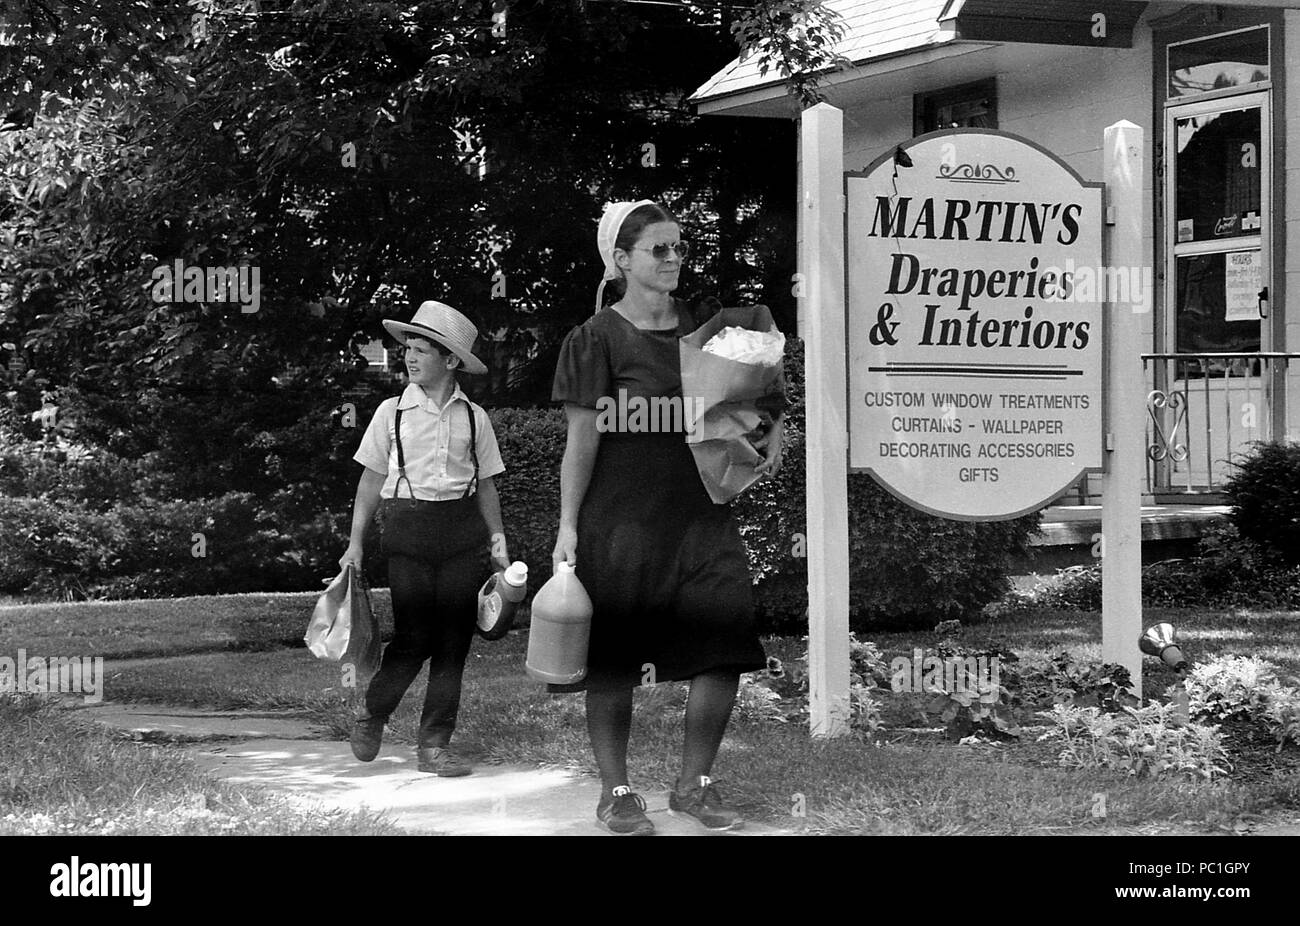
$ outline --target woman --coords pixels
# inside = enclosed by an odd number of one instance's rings
[[[734,829],[744,824],[738,811],[727,805],[709,775],[735,700],[740,673],[764,667],[766,658],[755,632],[747,557],[729,507],[711,503],[681,429],[647,433],[597,414],[601,398],[624,402],[661,396],[682,400],[678,340],[706,320],[672,297],[687,249],[675,218],[664,208],[646,201],[611,204],[602,218],[596,238],[607,271],[597,292],[597,314],[571,332],[561,350],[552,399],[564,402],[569,429],[561,473],[561,519],[552,561],[574,564],[594,603],[586,680],[582,684],[553,690],[585,688],[589,736],[603,783],[596,818],[615,833],[647,835],[654,831],[642,798],[629,789],[626,758],[635,685],[690,678],[681,771],[669,801],[671,811],[691,815],[709,829]],[[776,423],[756,446],[765,454],[759,470],[770,475],[778,469],[785,397],[776,394],[771,401]],[[601,296],[608,281],[621,285],[622,298],[602,310]]]

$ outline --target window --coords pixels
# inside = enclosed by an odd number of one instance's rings
[[[1270,81],[1269,27],[1259,27],[1208,38],[1168,45],[1168,96],[1172,98]]]
[[[354,342],[355,354],[365,360],[365,369],[366,373],[383,374],[390,374],[394,371],[390,367],[395,361],[400,360],[400,351],[396,352],[388,350],[382,338],[372,338],[368,340],[358,340]]]
[[[988,79],[933,92],[917,94],[914,99],[914,135],[920,135],[943,129],[960,128],[997,128],[996,79]]]

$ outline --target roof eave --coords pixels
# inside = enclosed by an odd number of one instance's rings
[[[836,71],[828,70],[820,72],[824,76],[823,87],[827,90],[899,69],[902,59],[911,58],[917,59],[902,66],[908,67],[921,65],[955,54],[962,54],[987,48],[996,43],[962,40],[955,37],[955,32],[941,28],[942,37],[923,45],[854,61],[851,67]],[[760,85],[701,99],[699,90],[689,98],[700,115],[726,114],[747,115],[736,111],[789,99],[783,78],[778,77],[766,81]],[[749,115],[769,115],[765,113],[750,113]]]

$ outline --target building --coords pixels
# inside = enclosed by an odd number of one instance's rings
[[[1237,2],[1079,2],[1063,0],[828,0],[848,28],[838,50],[853,66],[828,75],[823,87],[828,102],[844,111],[845,170],[858,171],[909,137],[956,126],[994,128],[1032,140],[1063,158],[1087,180],[1102,180],[1102,132],[1115,121],[1128,120],[1144,128],[1146,143],[1144,252],[1135,267],[1115,268],[1117,285],[1142,286],[1151,311],[1144,313],[1142,343],[1111,346],[1141,353],[1150,384],[1147,504],[1214,504],[1231,457],[1259,439],[1300,437],[1300,307],[1290,305],[1300,299],[1300,0],[1253,7]],[[700,114],[789,119],[797,110],[775,70],[762,77],[754,57],[732,62],[692,95]],[[1065,503],[1095,503],[1099,480],[1084,478]]]

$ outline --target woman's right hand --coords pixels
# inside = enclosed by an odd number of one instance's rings
[[[362,573],[363,552],[362,547],[358,544],[350,544],[349,546],[339,561],[340,569],[345,569],[350,564],[354,566],[358,576]]]
[[[575,528],[562,525],[558,531],[556,544],[552,553],[553,571],[557,569],[559,562],[566,562],[572,566],[576,566],[577,542],[577,532]]]

